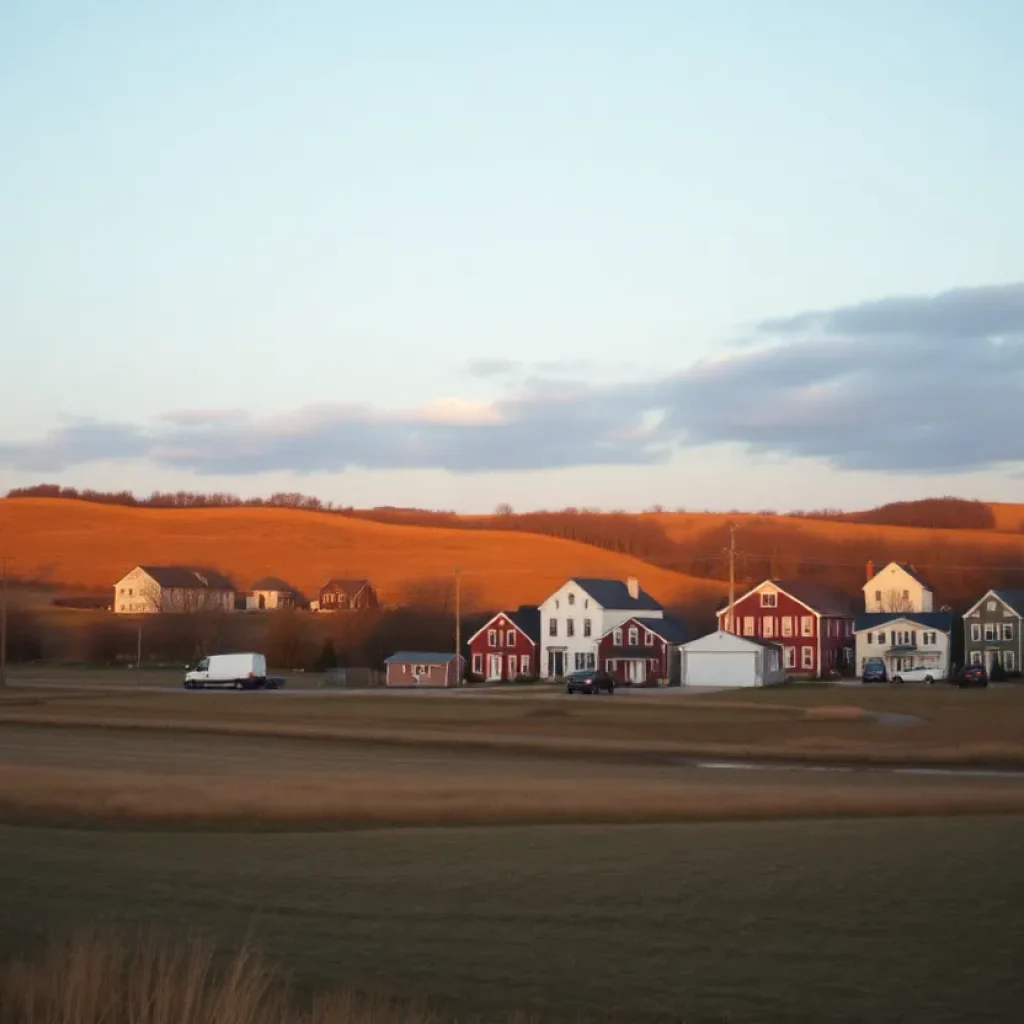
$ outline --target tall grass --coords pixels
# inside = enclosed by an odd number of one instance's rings
[[[286,976],[246,947],[229,958],[219,957],[213,944],[203,940],[175,945],[153,932],[136,936],[113,933],[85,933],[72,939],[53,942],[37,959],[15,961],[0,968],[0,1020],[5,1024],[441,1024],[452,1019],[411,1003],[350,993],[299,999],[289,986]],[[528,1018],[516,1015],[506,1020],[527,1024]]]

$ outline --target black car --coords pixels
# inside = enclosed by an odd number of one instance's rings
[[[609,693],[614,693],[615,685],[614,679],[607,673],[595,670],[582,670],[573,672],[566,677],[566,694],[572,694],[576,693],[597,694],[603,690]]]
[[[862,682],[866,683],[877,682],[887,682],[888,678],[884,662],[880,659],[869,659],[865,665],[862,674]]]
[[[963,668],[959,674],[956,681],[959,688],[982,687],[987,687],[989,681],[986,669],[980,665],[968,665]]]

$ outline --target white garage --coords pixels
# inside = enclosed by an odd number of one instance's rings
[[[779,645],[754,638],[742,637],[723,631],[717,631],[683,645],[681,649],[681,681],[683,686],[753,687],[777,684],[785,681],[785,674],[782,665],[782,650]]]

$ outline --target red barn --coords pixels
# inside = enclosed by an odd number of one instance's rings
[[[539,668],[537,653],[540,636],[540,613],[536,607],[524,606],[514,612],[499,612],[468,639],[471,673],[488,681],[510,681],[523,677],[536,677]]]
[[[671,618],[633,617],[607,631],[600,639],[598,646],[598,666],[613,677],[619,685],[666,685],[679,683],[679,648],[687,639],[683,624]]]
[[[855,609],[852,600],[844,593],[826,585],[812,582],[767,580],[739,597],[732,608],[732,623],[728,605],[718,611],[719,629],[746,637],[772,641],[783,648],[783,666],[789,675],[813,678],[822,676],[833,670],[840,671],[853,662]]]

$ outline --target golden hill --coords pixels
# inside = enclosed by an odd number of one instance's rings
[[[461,569],[466,607],[490,608],[538,602],[570,576],[638,577],[645,589],[666,604],[710,603],[723,595],[722,583],[678,574],[631,557],[581,543],[528,533],[386,524],[336,515],[276,508],[168,509],[135,508],[68,500],[0,499],[0,532],[15,577],[68,586],[106,588],[137,564],[194,564],[216,568],[232,576],[241,588],[268,574],[280,576],[310,595],[330,576],[371,578],[385,602],[399,602],[432,586],[450,586],[456,565]]]

